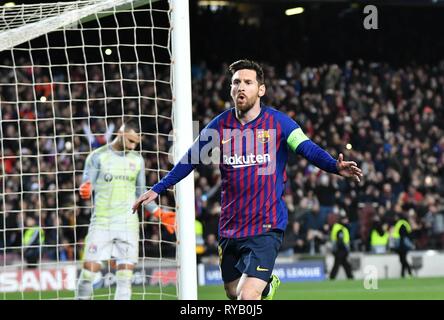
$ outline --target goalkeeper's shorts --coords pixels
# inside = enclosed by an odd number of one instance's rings
[[[126,231],[104,230],[90,227],[85,243],[84,261],[96,262],[100,262],[108,260],[112,258],[116,260],[116,264],[135,264],[138,262],[139,236],[139,232],[130,231]]]

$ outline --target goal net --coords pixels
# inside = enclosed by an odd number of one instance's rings
[[[0,7],[0,138],[0,299],[73,299],[85,252],[85,241],[94,204],[93,200],[84,200],[78,195],[86,158],[91,152],[112,141],[123,121],[133,118],[140,128],[141,142],[136,149],[144,159],[146,182],[148,188],[160,180],[171,167],[173,148],[173,77],[171,41],[172,31],[170,1],[90,0],[4,7]],[[153,214],[139,211],[139,259],[132,276],[132,299],[179,299],[179,265],[175,220],[161,221]],[[103,262],[101,272],[93,281],[95,299],[113,299],[116,285],[115,264],[111,260]],[[171,189],[156,201],[164,211],[176,211],[176,190]]]

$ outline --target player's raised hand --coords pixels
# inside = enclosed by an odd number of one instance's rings
[[[344,154],[340,153],[338,158],[337,165],[338,171],[340,175],[345,177],[354,179],[355,181],[360,182],[360,178],[363,177],[362,170],[358,167],[356,162],[352,161],[344,161],[343,159],[343,155]]]
[[[135,213],[141,205],[147,205],[158,197],[158,194],[155,192],[151,190],[149,190],[140,196],[133,205],[132,207],[133,213]]]

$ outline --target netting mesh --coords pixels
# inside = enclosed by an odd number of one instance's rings
[[[69,299],[73,297],[79,271],[93,203],[89,200],[82,200],[78,193],[86,157],[94,150],[110,141],[124,119],[133,118],[139,123],[143,139],[138,148],[145,161],[147,187],[153,186],[169,169],[172,122],[171,57],[170,42],[170,7],[168,1],[135,3],[122,8],[112,8],[96,13],[55,31],[50,32],[0,53],[1,144],[0,211],[0,291],[4,299]],[[133,280],[133,298],[176,298],[177,284],[176,236],[152,216],[140,212],[140,229],[139,260]],[[0,30],[10,29],[37,21],[43,21],[49,16],[96,2],[81,1],[62,5],[44,4],[37,6],[21,6],[8,12],[3,9]],[[103,277],[96,282],[95,298],[113,299],[114,273],[106,264],[102,270]],[[175,203],[174,192],[170,191],[160,202],[161,208],[174,211]],[[27,230],[42,230],[33,234]]]
[[[26,5],[4,6],[0,7],[0,31],[17,28],[28,24],[38,22],[45,18],[45,19],[60,15],[61,13],[79,9],[88,6],[97,1],[74,1],[70,2],[62,2],[49,5],[33,4]]]

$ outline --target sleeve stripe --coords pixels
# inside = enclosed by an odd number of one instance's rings
[[[301,128],[297,128],[291,132],[287,139],[287,143],[289,147],[290,147],[292,151],[295,151],[300,144],[305,141],[310,139],[304,134],[304,133]]]

